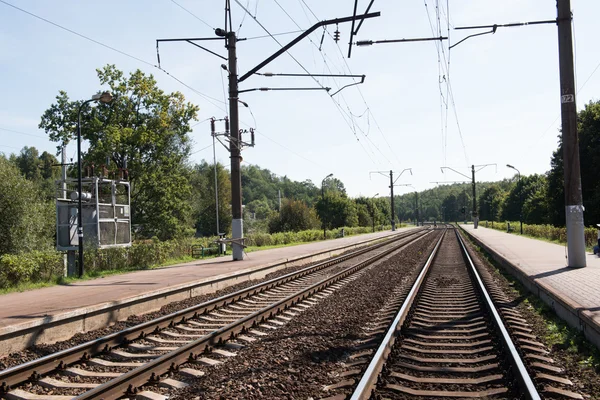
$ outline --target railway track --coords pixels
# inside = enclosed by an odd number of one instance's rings
[[[572,383],[564,377],[562,369],[553,366],[543,345],[536,341],[526,323],[513,308],[500,291],[493,288],[488,292],[486,286],[492,286],[489,274],[477,270],[460,236],[454,229],[440,239],[405,300],[399,304],[392,304],[396,311],[390,315],[388,306],[384,324],[389,327],[377,335],[377,345],[357,355],[352,368],[360,367],[361,373],[355,373],[354,390],[348,397],[340,395],[331,398],[369,399],[466,398],[538,399],[543,397],[581,399],[581,395],[567,390]]]
[[[235,356],[235,350],[276,328],[356,277],[370,265],[405,246],[430,234],[430,230],[418,230],[399,235],[375,245],[311,266],[301,270],[119,332],[0,372],[0,396],[4,399],[90,399],[138,398],[161,399],[160,393],[142,390],[147,383],[166,390],[182,387],[185,383],[164,377],[174,373],[195,377],[202,374],[195,369],[179,367],[186,363],[208,365],[219,363],[219,358]]]

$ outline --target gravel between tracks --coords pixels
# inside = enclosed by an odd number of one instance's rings
[[[330,373],[355,349],[356,339],[361,337],[363,326],[374,317],[396,287],[416,274],[418,266],[422,265],[434,244],[435,233],[422,240],[409,246],[391,258],[383,260],[359,278],[345,286],[313,307],[293,318],[289,323],[275,331],[265,338],[240,350],[237,356],[218,366],[205,369],[206,375],[187,388],[174,393],[170,398],[178,400],[203,399],[301,399],[326,397],[323,387],[331,383]]]
[[[537,338],[549,348],[550,353],[547,357],[551,358],[555,361],[554,365],[563,368],[565,372],[562,377],[570,379],[574,385],[568,389],[579,393],[590,399],[600,399],[600,366],[590,365],[586,359],[580,352],[577,345],[582,343],[581,333],[575,337],[568,335],[565,326],[565,322],[560,322],[558,329],[567,339],[564,343],[553,344],[558,333],[549,329],[554,324],[551,319],[558,320],[555,314],[548,322],[539,312],[535,310],[534,305],[538,305],[542,302],[528,291],[513,277],[506,272],[496,267],[481,254],[464,234],[463,236],[467,247],[477,267],[484,268],[491,272],[495,282],[510,299],[519,303],[516,308],[528,322]]]

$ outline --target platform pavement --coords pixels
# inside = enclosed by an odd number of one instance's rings
[[[213,292],[218,289],[250,279],[257,279],[276,269],[291,265],[294,260],[298,264],[322,259],[335,253],[345,251],[344,247],[353,246],[372,239],[381,238],[414,228],[408,227],[392,231],[379,232],[248,253],[243,261],[233,261],[231,255],[201,260],[155,269],[138,271],[117,275],[27,291],[0,295],[0,357],[10,351],[39,342],[51,342],[64,339],[66,329],[76,332],[89,331],[134,314],[156,309],[170,301],[176,301],[199,294]],[[33,331],[25,343],[14,343],[15,338],[26,329]],[[69,320],[74,322],[62,328],[63,332],[51,333],[49,327]],[[311,259],[307,257],[315,253],[324,253]],[[126,304],[129,308],[127,312],[122,310]]]
[[[549,305],[554,308],[556,312],[572,326],[582,329],[588,339],[596,344],[600,349],[600,258],[588,252],[586,257],[587,267],[583,268],[571,268],[567,267],[565,246],[479,226],[477,230],[471,225],[460,225],[466,232],[474,237],[499,263],[512,270],[512,272],[520,281]]]

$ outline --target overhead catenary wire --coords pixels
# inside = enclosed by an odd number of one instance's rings
[[[383,131],[379,125],[361,90],[359,86],[355,86],[364,104],[367,108],[378,130],[391,153],[393,154],[399,164],[401,163],[396,151],[395,153]],[[349,65],[339,45],[335,47],[337,47],[340,57],[343,62],[342,71],[343,73],[347,73],[353,75]],[[309,11],[318,22],[319,19],[315,13],[305,1],[306,0],[299,0]],[[333,40],[333,37],[330,32],[326,31],[330,38]],[[344,64],[346,68],[346,71],[343,70]],[[324,57],[328,57],[325,52]]]
[[[349,112],[346,112],[341,104],[332,97],[331,98],[342,116],[358,141],[360,141],[356,133],[357,128],[371,145],[383,156],[390,165],[392,164],[388,157],[381,150],[363,130],[355,124],[353,116],[348,103],[342,94],[341,98]],[[308,38],[311,43],[320,53],[324,63],[324,67],[333,75],[333,73],[327,61],[327,54],[322,51],[321,44],[317,45],[310,37]],[[300,26],[285,8],[276,0],[274,1],[277,5],[294,24],[299,28],[301,28]],[[366,107],[368,108],[368,105],[361,92],[361,96]],[[314,16],[317,17],[311,9],[303,2]],[[367,153],[373,162],[375,163],[371,155]],[[331,38],[330,33],[324,30],[323,35],[327,32]],[[377,160],[378,159],[371,149],[371,151]],[[334,79],[334,83],[339,87],[340,87]],[[386,142],[392,151],[390,144]],[[394,151],[391,152],[397,157]],[[345,61],[343,55],[341,59]],[[346,72],[342,68],[342,72]]]
[[[463,155],[468,166],[469,160],[459,120],[450,77],[449,70],[449,58],[450,50],[448,50],[449,53],[447,58],[443,43],[434,42],[434,43],[441,61],[440,64],[443,68],[441,70],[446,78],[447,92],[447,100],[449,100],[452,105],[452,109],[454,116],[459,136],[463,151]],[[424,0],[425,7],[432,34],[435,35],[436,30],[431,20],[431,16],[429,11],[429,7],[426,0]],[[446,11],[449,17],[449,10]],[[437,4],[440,0],[436,0]],[[446,142],[447,144],[447,137]]]
[[[193,17],[201,22],[208,27],[214,31],[215,29],[214,27],[192,12],[191,11],[175,1],[176,0],[171,0],[172,4],[173,3],[189,14]]]
[[[259,26],[281,47],[283,46],[270,32],[256,17],[251,14],[247,8],[243,6],[239,0],[234,0],[242,10],[252,17]],[[288,51],[285,52],[309,75],[311,75],[304,65],[299,61]],[[310,76],[321,88],[326,89],[314,76]],[[339,113],[343,115],[344,112],[342,108],[336,103],[337,108]],[[352,126],[350,122],[344,118],[343,118],[346,123],[352,131]],[[372,162],[375,163],[372,157],[367,153]],[[361,146],[364,148],[361,142]]]

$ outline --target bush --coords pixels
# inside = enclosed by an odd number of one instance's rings
[[[562,243],[566,243],[567,239],[566,231],[566,227],[558,227],[547,224],[533,225],[535,224],[523,224],[523,231],[524,235]],[[591,248],[597,244],[597,232],[596,228],[589,227],[584,230],[586,246]],[[508,222],[494,222],[493,228],[497,230],[506,231]],[[509,221],[513,233],[520,233],[520,225],[519,221]],[[485,223],[488,222],[488,228],[491,228],[491,222],[481,220],[480,225],[485,226]]]
[[[85,253],[85,273],[90,274],[112,270],[128,271],[148,269],[162,264],[171,259],[180,259],[190,255],[192,245],[202,245],[209,248],[217,237],[206,237],[204,238],[186,238],[161,241],[154,239],[135,242],[131,247],[114,248],[99,250],[88,249]],[[46,251],[33,251],[22,254],[6,254],[0,257],[0,288],[8,288],[28,283],[47,282],[60,279],[64,273],[63,253],[52,250]],[[296,232],[280,232],[272,234],[258,233],[246,236],[246,245],[260,247],[322,240],[324,233],[320,230],[313,229]],[[369,227],[353,227],[344,229],[345,235],[353,235],[371,232]],[[327,239],[340,237],[342,228],[327,231]]]

